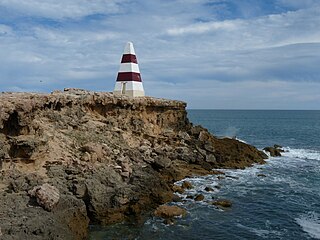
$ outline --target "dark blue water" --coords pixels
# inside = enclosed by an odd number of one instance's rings
[[[160,219],[150,218],[143,226],[131,226],[120,224],[102,229],[92,229],[90,239],[320,239],[320,111],[260,111],[218,110],[188,110],[189,119],[195,124],[200,124],[217,136],[234,136],[260,148],[277,143],[284,146],[287,151],[282,158],[270,158],[266,164],[242,170],[223,170],[226,174],[235,177],[219,180],[216,175],[189,179],[195,187],[184,195],[180,195],[187,201],[178,204],[188,210],[188,217],[178,220],[174,226],[165,226]],[[214,199],[220,198],[232,200],[233,206],[229,209],[222,209],[214,207],[209,203]],[[205,194],[205,202],[196,202],[186,198],[187,195],[199,193]],[[221,189],[209,193],[203,190],[207,186],[213,187],[219,185]],[[257,176],[264,173],[265,177]]]

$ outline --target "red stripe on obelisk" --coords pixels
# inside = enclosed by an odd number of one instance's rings
[[[130,72],[119,72],[117,77],[117,81],[133,81],[142,82],[141,78],[140,73]]]
[[[121,63],[136,63],[136,64],[138,63],[137,60],[136,56],[132,54],[123,54],[122,58]]]

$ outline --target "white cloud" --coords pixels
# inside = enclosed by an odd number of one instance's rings
[[[177,28],[169,28],[166,33],[171,36],[184,37],[184,35],[205,35],[209,43],[210,39],[215,44],[210,44],[212,48],[231,50],[238,49],[266,48],[299,43],[305,43],[320,42],[320,32],[318,24],[320,21],[320,8],[315,8],[274,15],[265,16],[253,19],[243,20],[241,19],[200,23],[190,25]]]
[[[276,80],[268,81],[262,81],[254,80],[239,82],[226,82],[208,80],[204,81],[197,81],[186,83],[176,84],[153,82],[146,84],[147,89],[151,89],[148,94],[160,97],[175,98],[188,102],[188,108],[215,109],[307,109],[319,109],[320,95],[318,91],[320,84],[319,82],[309,82],[305,83],[299,82],[289,82]]]
[[[32,0],[19,2],[15,0],[9,1],[0,0],[0,6],[7,8],[6,21],[0,22],[0,44],[2,49],[0,53],[0,81],[1,91],[13,89],[51,91],[57,88],[70,87],[88,88],[95,90],[112,90],[119,66],[119,62],[125,42],[130,41],[134,42],[142,75],[147,93],[160,97],[181,98],[188,101],[190,107],[243,108],[289,108],[291,98],[293,107],[306,108],[320,106],[319,96],[317,92],[320,73],[320,30],[318,26],[320,19],[320,8],[316,7],[246,19],[220,20],[218,10],[204,6],[207,0],[173,1],[129,1],[125,0],[101,1],[70,0],[66,2]],[[47,22],[43,23],[37,17],[53,18],[59,22],[51,24]],[[101,14],[105,17],[91,19],[82,18],[92,14]]]
[[[167,30],[167,34],[174,36],[186,34],[202,34],[208,32],[220,30],[226,31],[235,30],[235,29],[239,24],[239,20],[238,22],[234,21],[223,21],[221,22],[217,22],[201,23],[193,24],[189,26],[180,28],[172,28]]]
[[[87,0],[68,0],[64,1],[48,0],[28,0],[24,1],[16,0],[0,0],[0,7],[6,8],[10,10],[15,11],[22,15],[36,16],[41,17],[58,19],[65,18],[80,18],[89,15],[102,13],[106,14],[111,13],[119,13],[121,10],[120,4],[126,1],[124,0],[93,0],[95,1]]]
[[[12,33],[12,28],[9,26],[2,24],[0,24],[0,37],[4,35],[11,35]]]

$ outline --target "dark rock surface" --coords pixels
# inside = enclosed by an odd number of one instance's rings
[[[233,139],[219,139],[213,136],[205,129],[199,126],[194,126],[187,120],[186,103],[147,97],[131,99],[126,97],[117,97],[110,93],[94,92],[67,88],[66,92],[56,91],[51,94],[19,93],[0,93],[0,227],[3,239],[86,239],[89,221],[92,224],[111,224],[125,220],[136,221],[162,204],[173,200],[173,182],[195,175],[222,174],[212,168],[244,168],[256,163],[264,163],[266,155],[254,147]],[[47,208],[28,192],[47,183],[59,191],[59,199]],[[43,195],[45,200],[54,195]]]
[[[219,200],[212,202],[213,205],[222,207],[226,208],[230,208],[232,206],[232,202],[229,200],[225,200],[225,199],[223,200]]]
[[[275,144],[273,147],[266,147],[262,150],[266,150],[264,151],[269,152],[271,157],[278,157],[282,156],[281,153],[285,151],[282,148],[282,146],[278,145]]]
[[[194,200],[197,201],[203,201],[205,197],[204,196],[203,194],[197,194],[199,195],[195,196]]]

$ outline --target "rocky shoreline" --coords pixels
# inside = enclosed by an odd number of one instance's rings
[[[117,97],[110,93],[93,92],[76,89],[65,89],[65,91],[55,91],[50,94],[26,93],[0,93],[0,164],[1,168],[0,181],[0,231],[1,239],[87,239],[89,223],[105,225],[125,221],[137,221],[164,203],[172,201],[176,189],[174,183],[186,177],[218,173],[214,168],[244,168],[256,163],[262,164],[267,157],[264,153],[249,145],[234,139],[218,139],[201,126],[194,126],[188,121],[185,102],[146,97],[132,99],[125,97]]]

